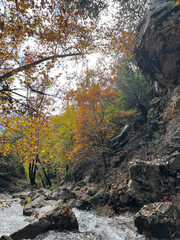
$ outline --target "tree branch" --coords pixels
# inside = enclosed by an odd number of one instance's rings
[[[5,74],[1,76],[0,77],[0,82],[1,82],[18,73],[24,70],[30,69],[30,68],[39,64],[46,61],[51,60],[58,58],[63,58],[75,56],[83,55],[86,53],[82,53],[80,52],[78,53],[73,53],[57,55],[53,55],[48,57],[42,58],[33,62],[19,67],[12,70]]]

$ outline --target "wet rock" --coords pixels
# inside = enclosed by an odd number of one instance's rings
[[[175,205],[170,202],[155,202],[157,203],[152,203],[144,206],[135,216],[135,220],[134,221],[139,233],[144,233],[148,236],[153,237],[160,239],[179,239],[180,237],[180,209]]]
[[[67,206],[64,208],[58,208],[51,212],[47,214],[46,213],[45,219],[49,221],[50,223],[49,229],[51,230],[55,230],[56,229],[60,231],[69,230],[67,231],[78,230],[78,223],[76,218],[73,212]]]
[[[30,216],[34,214],[35,210],[33,209],[31,204],[28,204],[24,206],[23,211],[23,215],[28,216]]]
[[[96,192],[95,188],[91,187],[88,188],[86,193],[90,196],[92,196],[96,194]]]
[[[81,210],[90,210],[92,206],[91,202],[87,200],[83,199],[81,199],[76,202],[76,206],[75,207]]]
[[[38,219],[40,220],[32,223],[31,223],[25,227],[10,235],[10,236],[12,239],[13,240],[20,240],[29,238],[33,238],[46,231],[50,226],[50,222],[44,219],[44,218],[40,218],[42,219]]]
[[[100,191],[93,196],[90,200],[91,204],[96,205],[103,206],[108,202],[109,198],[109,194],[108,194],[103,190]]]
[[[14,240],[19,240],[29,238],[33,238],[44,232],[48,230],[58,230],[60,231],[67,230],[69,231],[78,229],[78,223],[75,216],[71,210],[66,206],[65,207],[57,208],[52,211],[49,212],[39,219],[34,222],[33,222],[21,229],[10,235],[10,237]]]
[[[0,240],[11,240],[13,239],[8,236],[2,235],[4,236],[1,236]]]
[[[29,193],[27,197],[31,199],[32,201],[36,199],[41,196],[40,193],[32,191],[32,192]]]

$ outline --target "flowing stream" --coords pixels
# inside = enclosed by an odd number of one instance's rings
[[[73,209],[74,214],[75,214],[79,224],[79,232],[70,232],[66,231],[62,232],[54,231],[49,231],[38,236],[33,240],[145,240],[145,237],[136,233],[136,230],[133,223],[133,216],[123,215],[111,217],[102,217],[98,215],[94,212],[81,211],[77,209]],[[6,196],[0,195],[0,236],[5,235],[9,235],[21,228],[25,226],[34,219],[34,216],[29,217],[23,216],[23,208],[20,204],[20,199],[13,199]],[[39,210],[40,216],[44,211],[46,212],[52,209],[55,206],[47,206]]]

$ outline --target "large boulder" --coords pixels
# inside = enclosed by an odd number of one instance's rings
[[[170,189],[174,188],[176,179],[175,178],[176,176],[173,177],[169,175],[169,171],[168,164],[162,164],[142,161],[138,160],[134,161],[130,163],[129,171],[129,175],[128,190],[130,196],[135,200],[137,205],[139,206],[143,206],[145,204],[158,201],[162,198],[163,194],[169,191]]]
[[[175,5],[175,1],[161,0],[154,0],[148,13],[147,13],[145,18],[139,26],[135,52],[137,62],[139,66],[142,70],[144,74],[153,84],[157,91],[164,89],[170,89],[180,84],[180,23],[180,7]]]
[[[46,231],[51,230],[57,230],[61,231],[66,230],[78,230],[78,223],[76,218],[73,212],[66,206],[63,207],[59,207],[49,212],[43,216],[38,220],[29,224],[23,228],[10,235],[10,237],[14,240],[20,240],[29,238],[33,238]]]
[[[150,237],[154,237],[160,239],[179,239],[180,237],[180,209],[175,205],[170,202],[155,202],[157,203],[152,203],[144,206],[135,216],[135,226],[137,227],[138,231],[140,234],[144,233],[148,236]]]
[[[34,238],[40,234],[46,231],[47,231],[50,226],[50,222],[43,218],[42,218],[35,222],[29,224],[23,228],[10,235],[10,236],[12,239],[13,240],[19,240],[31,238]]]
[[[65,206],[65,207],[55,209],[55,210],[46,214],[44,218],[50,222],[50,226],[49,228],[50,230],[54,230],[56,229],[60,231],[66,230],[70,231],[74,230],[78,230],[78,223],[76,218],[74,214],[68,207],[69,206]]]

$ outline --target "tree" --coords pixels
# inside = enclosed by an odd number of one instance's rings
[[[36,175],[39,167],[41,167],[46,179],[46,184],[51,185],[50,179],[49,179],[45,169],[42,163],[47,161],[42,156],[44,152],[47,152],[45,157],[50,159],[54,156],[49,155],[50,144],[44,148],[43,137],[51,136],[54,134],[50,130],[48,123],[48,119],[43,118],[36,115],[20,117],[16,116],[10,116],[5,118],[1,118],[1,124],[4,125],[5,130],[1,133],[0,138],[0,143],[1,149],[0,151],[3,156],[7,156],[8,153],[14,155],[20,162],[24,163],[24,166],[28,165],[28,172],[29,178],[31,185],[36,185]],[[42,180],[42,177],[39,170],[39,174]],[[44,181],[42,181],[44,186],[46,185]]]
[[[128,110],[128,109],[132,109],[134,108],[138,109],[138,110],[146,120],[147,112],[147,111],[149,107],[149,103],[152,97],[152,90],[145,79],[142,75],[139,68],[137,67],[133,61],[128,59],[124,59],[122,63],[119,66],[117,71],[116,84],[117,88],[120,90],[122,98],[121,107]]]
[[[76,110],[75,105],[69,105],[68,103],[64,106],[63,111],[63,113],[51,117],[50,120],[51,131],[53,132],[53,138],[48,136],[48,140],[51,144],[53,146],[51,150],[53,155],[55,156],[55,160],[58,165],[59,163],[59,165],[58,169],[64,171],[69,163],[69,161],[68,157],[72,150],[73,150],[75,142],[74,138],[75,132],[75,122]]]
[[[26,109],[27,105],[26,100],[26,94],[22,91],[31,91],[34,95],[37,93],[46,94],[44,86],[53,86],[53,79],[50,75],[50,70],[58,59],[63,59],[69,57],[76,57],[84,54],[90,42],[88,39],[91,33],[90,26],[91,25],[85,26],[83,14],[75,5],[67,4],[68,1],[56,1],[52,0],[34,1],[28,1],[8,0],[1,3],[0,32],[0,99],[1,111],[15,111],[17,108],[22,107]]]
[[[108,145],[108,141],[118,127],[114,121],[114,117],[116,114],[117,110],[116,106],[117,102],[120,98],[118,91],[115,90],[111,81],[109,80],[104,81],[104,79],[93,80],[94,72],[89,71],[87,74],[86,80],[84,80],[77,90],[71,91],[68,96],[73,102],[76,106],[77,110],[75,118],[75,133],[74,138],[75,140],[74,147],[69,157],[72,160],[83,160],[95,158],[96,159],[100,158],[102,163],[102,152],[107,151]],[[120,113],[122,116],[123,112]]]

